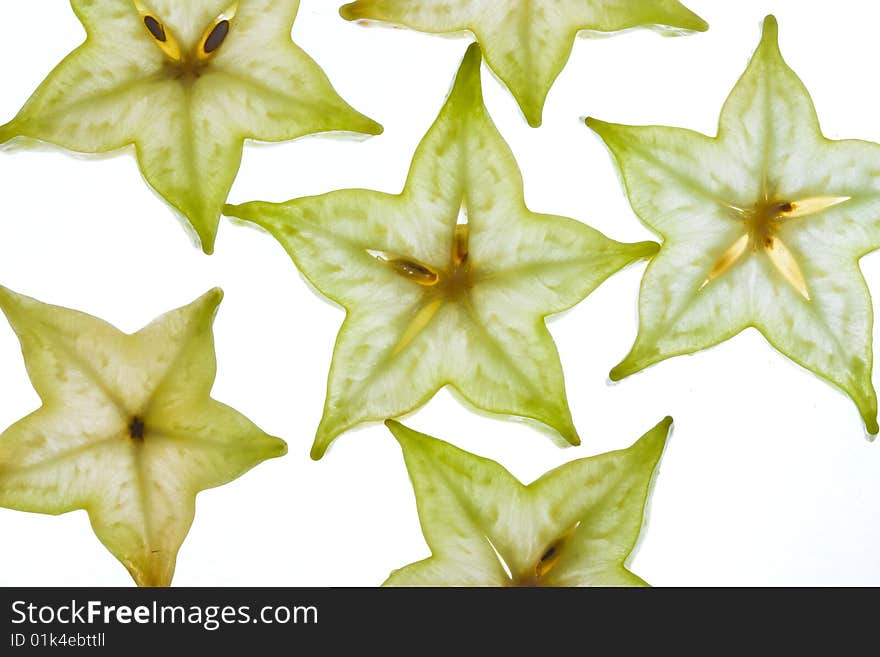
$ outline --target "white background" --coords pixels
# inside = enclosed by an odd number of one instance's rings
[[[288,457],[263,464],[232,484],[200,495],[196,520],[179,556],[175,585],[378,585],[395,568],[427,556],[401,454],[385,427],[373,426],[344,435],[320,463],[307,456],[322,409],[325,379],[342,311],[312,294],[279,245],[266,234],[222,220],[215,256],[203,256],[162,201],[142,182],[132,155],[82,159],[51,151],[0,153],[0,283],[44,301],[84,310],[129,331],[219,285],[227,292],[216,322],[219,374],[213,394],[290,444]],[[562,450],[531,425],[473,414],[443,391],[406,423],[500,462],[525,482],[569,460],[627,446],[667,413],[676,419],[633,570],[654,585],[745,585],[880,584],[880,446],[868,443],[855,406],[842,393],[776,354],[756,333],[748,332],[713,350],[671,360],[611,386],[606,373],[625,355],[635,335],[637,289],[644,265],[634,266],[612,278],[580,306],[551,323],[565,370],[570,403],[585,445]],[[706,34],[668,40],[643,30],[605,39],[581,39],[549,98],[543,129],[529,129],[509,94],[484,68],[486,104],[523,168],[528,206],[536,211],[573,216],[622,241],[652,238],[630,210],[605,147],[579,120],[587,114],[615,122],[679,125],[714,135],[719,109],[757,44],[762,16],[773,11],[780,20],[783,53],[811,90],[828,137],[880,140],[880,92],[877,83],[879,6],[866,0],[746,0],[686,0],[712,27]],[[230,201],[282,200],[351,186],[399,192],[413,151],[442,105],[469,38],[447,38],[345,23],[332,0],[303,0],[293,38],[322,65],[343,97],[387,128],[383,136],[365,140],[312,137],[283,145],[248,147]],[[0,510],[0,585],[131,585],[130,577],[93,536],[85,512],[52,517]],[[0,120],[10,119],[50,68],[82,40],[83,31],[65,1],[3,2],[0,48]],[[7,426],[37,407],[13,332],[0,321],[0,425]],[[862,260],[871,291],[880,295],[880,255]]]

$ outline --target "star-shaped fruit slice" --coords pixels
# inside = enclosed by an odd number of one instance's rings
[[[337,435],[363,422],[398,417],[421,406],[441,388],[449,384],[475,407],[491,412],[533,418],[555,429],[572,444],[579,443],[567,403],[560,359],[543,318],[576,305],[610,275],[631,262],[654,254],[656,243],[621,244],[572,219],[531,213],[524,205],[522,177],[512,154],[488,116],[480,90],[480,47],[471,45],[445,107],[417,150],[404,191],[398,195],[365,190],[344,190],[280,204],[256,202],[225,209],[227,214],[259,224],[279,240],[314,287],[348,311],[337,341],[329,378],[325,409],[311,454],[319,459]]]
[[[842,389],[855,402],[870,434],[877,433],[877,398],[871,381],[873,313],[869,293],[857,264],[862,256],[880,247],[880,145],[861,141],[832,141],[823,137],[809,92],[786,64],[779,50],[777,21],[768,16],[759,48],[723,108],[716,139],[680,128],[623,126],[590,119],[586,123],[604,139],[620,167],[631,204],[645,225],[663,237],[663,249],[647,269],[640,292],[640,330],[630,354],[610,374],[615,381],[672,356],[692,353],[725,341],[748,327],[757,328],[778,351]]]
[[[487,63],[513,94],[530,125],[540,127],[546,98],[553,84],[566,65],[578,33],[608,33],[638,27],[651,27],[669,35],[708,30],[708,24],[676,0],[359,0],[342,6],[340,13],[347,20],[382,21],[429,33],[452,33],[466,31],[473,33],[485,52]]]
[[[672,422],[668,416],[628,449],[577,460],[554,469],[526,487],[495,461],[482,458],[389,420],[387,424],[401,445],[415,493],[421,528],[433,556],[393,572],[385,586],[638,586],[646,583],[627,569],[626,563],[638,540],[655,471],[663,451]]]
[[[88,39],[57,66],[11,122],[0,128],[0,143],[19,137],[51,143],[76,152],[103,153],[133,145],[145,180],[191,224],[206,254],[212,252],[222,208],[239,169],[245,139],[276,142],[331,130],[378,134],[382,127],[352,109],[334,90],[320,67],[290,40],[291,30],[299,0],[70,0],[85,28]]]
[[[193,522],[196,493],[232,481],[262,461],[286,454],[286,443],[263,432],[241,414],[209,397],[216,370],[212,324],[222,293],[215,289],[190,305],[164,315],[135,334],[125,334],[97,318],[68,309],[47,305],[0,287],[0,306],[20,340],[28,374],[44,405],[0,435],[0,507],[55,515],[85,508],[96,535],[141,586],[168,586],[172,579],[177,553]]]

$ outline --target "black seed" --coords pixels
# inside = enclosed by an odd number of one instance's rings
[[[555,545],[549,548],[543,555],[540,560],[541,564],[545,562],[552,558],[557,552],[557,546]]]
[[[166,42],[167,38],[165,30],[161,23],[153,17],[148,15],[144,17],[144,24],[155,39],[160,42]]]
[[[789,202],[786,202],[779,205],[779,211],[785,213],[792,212],[794,208],[793,209],[793,204]]]
[[[225,40],[229,32],[230,24],[228,20],[222,20],[213,29],[206,40],[204,46],[204,51],[206,54],[210,54],[219,48]]]
[[[129,435],[132,440],[141,441],[144,439],[145,427],[143,420],[135,415],[128,426]]]

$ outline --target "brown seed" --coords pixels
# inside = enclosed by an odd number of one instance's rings
[[[144,23],[151,35],[158,41],[164,43],[168,39],[164,28],[162,24],[152,16],[148,15],[144,17]]]
[[[405,259],[396,259],[387,261],[397,273],[422,285],[429,286],[436,284],[438,281],[438,275],[435,271],[420,263]]]
[[[206,54],[211,54],[219,48],[225,40],[229,32],[230,24],[228,20],[222,20],[215,26],[205,41],[203,49]]]
[[[457,224],[454,233],[453,256],[453,260],[456,265],[460,265],[467,261],[469,253],[469,224]]]
[[[139,441],[143,441],[145,432],[145,426],[143,420],[139,417],[135,416],[132,419],[128,427],[129,435],[132,440]]]

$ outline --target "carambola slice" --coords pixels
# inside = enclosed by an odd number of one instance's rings
[[[609,276],[631,262],[652,255],[658,247],[653,243],[622,244],[573,219],[537,214],[525,208],[521,175],[511,152],[487,114],[480,90],[480,49],[474,43],[468,51],[445,107],[417,150],[404,191],[398,195],[365,190],[344,190],[278,204],[258,202],[227,208],[226,213],[259,224],[279,240],[314,287],[348,311],[338,338],[330,371],[325,409],[311,454],[319,459],[336,436],[360,423],[401,416],[421,406],[441,388],[449,384],[474,406],[491,412],[533,418],[555,429],[573,445],[579,442],[567,403],[560,359],[543,318],[576,305]]]
[[[526,487],[498,463],[473,455],[392,421],[386,423],[400,443],[415,493],[420,523],[432,556],[393,572],[385,586],[643,586],[645,582],[625,567],[638,540],[654,475],[673,420],[667,417],[627,449],[576,460],[551,471]]]
[[[168,313],[131,336],[90,315],[38,302],[0,287],[0,306],[19,338],[30,378],[44,405],[0,435],[0,507],[38,513],[59,514],[85,508],[96,535],[141,586],[168,586],[172,580],[177,553],[194,519],[196,493],[232,481],[262,461],[285,454],[286,443],[263,432],[241,414],[209,397],[216,370],[212,324],[222,293],[217,288],[186,307]]]
[[[82,153],[105,153],[133,144],[144,179],[171,205],[183,214],[198,236],[205,253],[212,252],[222,208],[239,169],[245,139],[275,142],[327,131],[348,131],[378,135],[382,127],[352,109],[334,90],[320,67],[291,41],[291,30],[299,0],[70,0],[74,10],[85,27],[88,39],[57,66],[11,122],[0,128],[0,144],[17,137],[36,139]]]
[[[537,128],[541,123],[545,100],[554,82],[567,63],[578,32],[608,33],[638,27],[652,27],[670,35],[707,30],[708,24],[676,0],[358,0],[341,7],[340,14],[348,20],[383,21],[430,33],[453,33],[467,30],[474,34],[484,51],[487,63],[513,94],[530,125]]]
[[[859,258],[880,247],[880,146],[860,140],[832,141],[823,137],[809,92],[783,59],[778,46],[778,22],[771,16],[766,19],[761,43],[723,108],[716,138],[683,129],[653,126],[635,127],[588,119],[587,124],[603,138],[619,165],[631,204],[643,223],[663,238],[663,248],[647,269],[641,288],[639,333],[629,354],[610,374],[615,381],[672,356],[696,352],[731,338],[749,326],[756,328],[781,353],[843,390],[856,403],[869,433],[878,433],[876,394],[871,380],[873,311],[869,293],[859,268]]]

